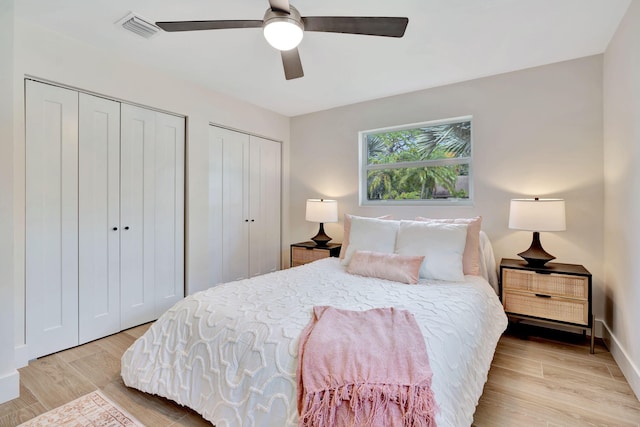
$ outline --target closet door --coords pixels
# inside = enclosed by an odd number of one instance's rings
[[[156,112],[155,151],[155,197],[155,207],[154,211],[155,225],[155,286],[156,308],[155,318],[159,316],[184,297],[184,184],[185,122],[184,118]]]
[[[252,136],[250,142],[250,184],[249,188],[250,220],[250,251],[249,262],[250,276],[260,275],[280,269],[281,249],[281,215],[281,144],[270,140]]]
[[[120,178],[120,103],[81,93],[79,97],[79,160],[78,164],[79,188],[78,194],[79,232],[79,339],[80,344],[120,331]]]
[[[249,166],[249,136],[238,132],[227,131],[224,138],[223,151],[222,196],[223,220],[221,237],[224,247],[222,256],[223,268],[223,282],[247,278],[249,274],[248,267],[249,249],[248,245],[249,235],[250,216],[248,199],[249,181],[247,173]]]
[[[26,270],[26,340],[32,357],[43,356],[78,344],[78,96],[77,92],[26,80]]]
[[[126,329],[155,319],[155,250],[155,220],[154,216],[155,196],[155,112],[126,104],[121,105],[121,144],[120,223],[121,231],[120,235],[121,301],[121,328]]]
[[[250,217],[248,195],[249,180],[247,175],[249,164],[249,135],[222,128],[210,126],[210,137],[209,163],[210,171],[209,182],[210,228],[209,237],[211,249],[210,257],[212,265],[210,275],[212,284],[236,280],[248,277],[249,273],[248,263],[249,255],[249,233]]]
[[[207,287],[224,282],[223,273],[223,257],[225,245],[222,238],[223,222],[223,213],[224,211],[222,202],[223,180],[222,182],[224,160],[223,157],[225,130],[214,126],[209,126],[208,174],[208,223],[209,227],[207,236],[208,240],[208,253],[207,257],[208,273],[208,281],[200,290],[206,289]]]
[[[185,147],[183,118],[124,104],[121,108],[121,153],[120,218],[121,288],[121,330],[154,320],[184,296],[184,155]]]
[[[210,130],[209,165],[209,236],[210,282],[213,284],[242,279],[280,269],[281,199],[281,147],[280,143],[239,132],[212,126]]]

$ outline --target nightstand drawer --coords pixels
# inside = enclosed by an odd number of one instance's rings
[[[318,260],[331,257],[338,257],[341,249],[341,243],[330,243],[323,246],[318,246],[314,241],[306,241],[308,242],[303,242],[291,244],[290,261],[291,259],[291,267],[294,267],[302,265]]]
[[[296,266],[301,265],[317,260],[330,257],[330,252],[327,250],[314,249],[310,249],[298,247],[291,247],[291,260],[292,266]]]
[[[589,278],[582,276],[576,276],[553,273],[549,274],[540,274],[532,271],[509,269],[503,269],[503,283],[505,292],[516,290],[552,296],[557,296],[587,300],[589,293]]]
[[[577,324],[585,325],[589,325],[589,311],[588,300],[583,300],[544,296],[536,296],[535,294],[511,292],[506,291],[503,297],[505,311],[511,313]]]

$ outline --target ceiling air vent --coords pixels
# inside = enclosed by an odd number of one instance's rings
[[[160,30],[157,26],[150,22],[146,19],[139,16],[132,12],[116,23],[121,26],[125,29],[145,38],[150,38],[156,35]]]

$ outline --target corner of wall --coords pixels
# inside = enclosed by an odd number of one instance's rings
[[[640,280],[636,262],[640,249],[637,238],[640,228],[632,226],[640,211],[640,200],[637,183],[640,176],[636,166],[639,156],[636,148],[639,134],[640,101],[640,58],[636,53],[640,45],[640,1],[632,1],[614,34],[604,54],[603,69],[603,153],[605,190],[604,207],[604,227],[605,235],[604,246],[605,278],[608,301],[603,322],[603,337],[613,357],[636,395],[640,400],[640,348],[637,340],[640,322],[640,312],[636,309],[640,303],[640,296],[635,288]]]
[[[638,399],[640,400],[640,369],[635,364],[623,346],[610,329],[606,322],[602,321],[602,335],[606,345],[609,349],[614,359],[623,373],[630,386]]]

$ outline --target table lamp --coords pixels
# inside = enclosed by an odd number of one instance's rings
[[[521,257],[526,260],[531,267],[543,268],[545,263],[556,258],[544,250],[541,245],[539,232],[554,231],[566,231],[565,204],[564,199],[543,199],[535,198],[533,199],[512,199],[510,204],[509,221],[509,228],[519,230],[533,231],[533,237],[531,245],[527,250],[518,254]]]
[[[318,246],[326,246],[331,239],[324,231],[324,223],[335,222],[339,221],[338,220],[337,200],[319,199],[308,199],[306,203],[306,213],[305,218],[307,221],[320,223],[318,232],[315,236],[311,238]]]

